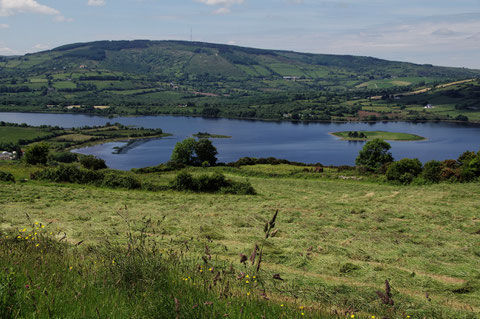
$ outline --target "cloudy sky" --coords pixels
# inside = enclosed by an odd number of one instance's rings
[[[474,68],[480,69],[480,0],[322,0],[0,0],[0,55],[11,55],[39,51],[70,43],[109,39],[166,39],[189,40],[193,30],[193,40],[263,48],[294,50],[304,52],[363,55],[402,61]]]

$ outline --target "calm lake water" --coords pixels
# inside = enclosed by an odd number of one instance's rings
[[[229,139],[212,139],[219,152],[218,159],[222,162],[231,162],[245,156],[256,157],[273,157],[308,163],[321,163],[325,165],[353,165],[358,153],[365,143],[342,141],[327,133],[336,131],[377,130],[411,133],[426,137],[427,141],[397,142],[390,142],[395,160],[406,157],[418,158],[423,162],[430,160],[454,159],[466,150],[480,150],[480,126],[476,125],[449,123],[410,123],[400,122],[378,123],[307,123],[275,122],[166,116],[120,117],[110,119],[98,116],[66,114],[16,113],[0,113],[0,121],[19,123],[26,123],[30,125],[57,125],[67,128],[83,126],[103,125],[108,122],[113,122],[150,128],[159,128],[174,135],[166,138],[136,141],[120,154],[113,154],[114,148],[124,146],[126,142],[113,142],[75,150],[79,153],[94,155],[105,159],[109,167],[125,170],[154,165],[168,161],[175,143],[198,132],[205,132],[233,136]]]

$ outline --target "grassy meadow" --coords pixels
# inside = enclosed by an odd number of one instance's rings
[[[151,218],[157,229],[146,236],[164,251],[175,252],[200,264],[207,244],[213,267],[228,268],[231,264],[235,269],[232,284],[240,299],[246,292],[256,296],[265,293],[272,302],[288,304],[295,312],[285,317],[301,316],[298,305],[308,310],[307,316],[344,318],[353,314],[358,318],[408,318],[478,318],[480,311],[480,242],[479,231],[480,187],[478,183],[452,184],[445,183],[422,186],[393,186],[372,178],[351,176],[353,172],[327,168],[321,174],[291,165],[260,165],[239,167],[193,168],[186,169],[193,174],[220,171],[234,180],[249,180],[259,194],[250,196],[207,194],[170,191],[155,192],[116,190],[83,185],[59,184],[36,181],[24,181],[35,168],[17,164],[2,163],[0,170],[12,172],[18,183],[2,183],[0,189],[0,230],[4,232],[21,230],[34,222],[48,225],[57,240],[74,244],[82,241],[81,247],[105,247],[106,242],[113,246],[129,244],[128,232],[138,236],[142,233],[140,225],[145,218]],[[250,256],[256,243],[262,248],[262,267],[256,275],[263,279],[260,286],[251,287],[240,274],[252,273],[250,264],[240,264],[240,254]],[[143,180],[167,184],[177,172],[136,174]],[[276,237],[265,239],[264,226],[277,210]],[[393,305],[383,303],[378,293],[384,291],[385,279],[391,284]],[[273,309],[267,318],[278,318]],[[234,318],[251,318],[231,313]],[[272,280],[274,273],[284,280]],[[172,274],[179,270],[172,268]]]

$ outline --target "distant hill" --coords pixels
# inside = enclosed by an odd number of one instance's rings
[[[389,61],[370,57],[302,53],[290,51],[268,50],[199,42],[134,40],[130,41],[103,41],[69,44],[50,50],[18,57],[0,57],[0,110],[58,110],[70,105],[83,105],[83,108],[69,108],[69,111],[146,114],[166,112],[172,113],[172,108],[196,106],[198,108],[175,112],[191,114],[203,114],[203,108],[214,106],[220,110],[220,116],[279,118],[295,110],[295,101],[308,99],[317,103],[328,103],[332,107],[340,102],[345,93],[362,96],[406,91],[426,85],[480,77],[480,70],[446,67]],[[219,112],[207,109],[206,115],[217,116]],[[260,112],[256,111],[266,105],[276,105]],[[95,110],[96,105],[113,107]],[[225,107],[231,108],[229,112],[225,112]]]

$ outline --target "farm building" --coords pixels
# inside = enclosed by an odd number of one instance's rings
[[[15,158],[16,157],[16,153],[15,151],[12,153],[5,151],[1,151],[0,156],[0,160],[11,160]]]

